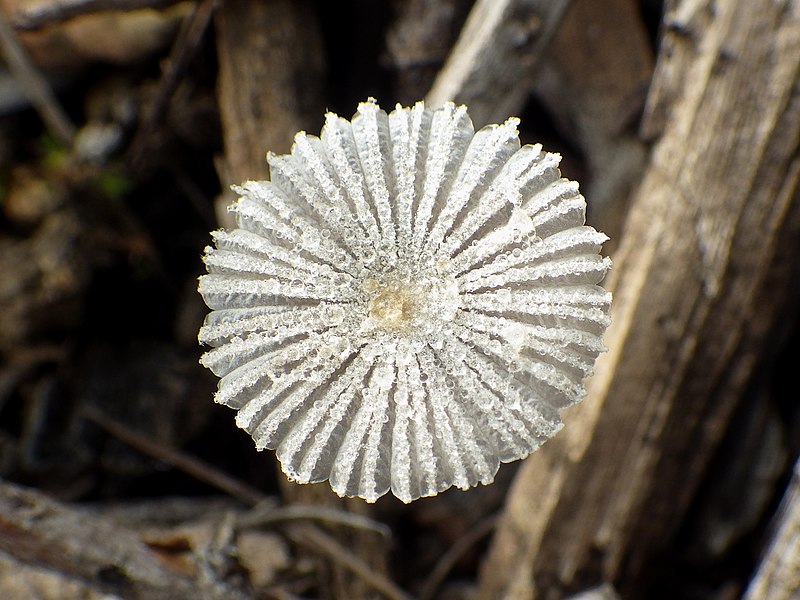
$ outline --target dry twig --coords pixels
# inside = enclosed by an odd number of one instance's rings
[[[196,598],[219,598],[214,582],[193,579],[173,569],[165,563],[133,532],[110,521],[87,514],[59,503],[38,492],[0,481],[0,552],[6,553],[22,564],[46,570],[57,576],[63,583],[82,582],[97,593],[95,597],[105,596],[146,598],[156,600],[190,600]],[[245,600],[236,589],[224,587],[224,598],[232,600]]]
[[[21,30],[36,30],[48,25],[60,23],[82,15],[103,11],[130,11],[145,8],[161,8],[175,4],[182,0],[53,0],[49,2],[43,2],[30,6],[26,6],[19,9],[13,22],[14,27]]]
[[[793,477],[786,491],[773,524],[773,534],[759,568],[744,595],[744,600],[755,600],[766,598],[773,600],[789,600],[796,599],[800,589],[800,530],[800,458],[794,465]]]
[[[12,28],[0,10],[0,52],[4,60],[37,111],[48,129],[58,141],[68,147],[72,145],[75,134],[75,127],[61,106],[47,81],[36,68],[25,50],[19,42]]]
[[[543,52],[556,30],[571,0],[478,0],[472,9],[458,40],[445,64],[438,74],[426,101],[435,106],[447,101],[454,101],[469,105],[471,116],[478,126],[504,119],[522,108],[533,84],[532,75]]]
[[[154,458],[172,466],[200,480],[221,490],[248,505],[256,505],[265,499],[264,494],[241,481],[181,451],[160,443],[132,430],[89,407],[84,407],[82,413],[86,418],[120,440],[146,455]]]
[[[130,153],[134,164],[140,164],[146,151],[148,142],[153,132],[164,113],[171,97],[177,86],[184,71],[195,54],[210,23],[213,15],[222,0],[200,0],[174,44],[159,84],[156,94],[148,108],[131,146]]]
[[[336,540],[320,531],[311,527],[298,525],[288,528],[288,535],[294,541],[305,546],[311,550],[327,557],[333,562],[342,566],[356,574],[375,589],[391,600],[413,600],[410,596],[376,570],[372,569],[358,557],[340,544]]]
[[[247,504],[257,506],[265,501],[266,497],[259,491],[215,468],[181,451],[159,443],[133,431],[90,408],[85,408],[83,415],[119,439],[143,453],[173,466],[202,481],[214,486]],[[329,535],[309,525],[292,525],[287,528],[287,534],[291,539],[328,558],[334,563],[340,565],[356,575],[369,585],[392,600],[410,600],[409,596],[385,576],[373,569],[357,556],[350,552]],[[341,512],[322,508],[294,507],[298,510],[286,509],[275,518],[270,519],[266,514],[253,520],[261,524],[270,520],[312,519],[331,522],[385,534],[385,528],[372,520],[356,515],[343,516]],[[252,517],[244,517],[245,523]],[[243,526],[241,520],[237,526]]]
[[[481,521],[462,536],[442,555],[434,568],[426,579],[419,595],[419,600],[433,600],[442,583],[458,561],[478,542],[493,531],[498,519],[498,515],[490,515]]]
[[[333,525],[340,525],[376,533],[385,537],[391,537],[391,530],[384,524],[364,516],[332,508],[321,506],[307,506],[297,505],[278,507],[270,504],[256,506],[251,512],[241,516],[237,520],[237,528],[249,528],[296,520],[306,520],[317,521]]]

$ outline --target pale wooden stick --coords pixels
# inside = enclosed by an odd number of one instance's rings
[[[569,0],[478,0],[473,7],[456,44],[426,98],[426,102],[435,107],[447,101],[467,104],[472,118],[478,127],[506,118],[521,111],[533,84],[532,74],[543,52],[555,31],[569,4]]]
[[[0,13],[0,53],[27,96],[42,119],[48,129],[58,141],[67,146],[72,146],[75,134],[75,127],[66,113],[61,106],[47,81],[34,65],[27,52],[22,46],[1,10]]]
[[[288,529],[289,536],[292,540],[305,546],[315,552],[323,555],[333,562],[342,566],[354,573],[376,590],[391,600],[414,600],[410,596],[376,570],[372,568],[331,537],[314,528],[303,526],[294,526]]]
[[[26,30],[35,30],[48,25],[60,23],[82,15],[103,11],[130,11],[145,8],[161,8],[175,4],[182,0],[51,0],[24,6],[18,10],[13,23],[17,29]]]
[[[744,595],[743,600],[759,600],[768,598],[772,600],[796,600],[800,591],[800,458],[795,464],[792,479],[787,489],[773,523],[773,534],[759,567]]]

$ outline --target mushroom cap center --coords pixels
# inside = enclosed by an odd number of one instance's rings
[[[460,305],[457,283],[452,278],[439,276],[427,277],[422,276],[418,278],[391,278],[380,283],[373,279],[369,279],[364,282],[364,289],[370,296],[367,307],[369,317],[376,327],[393,332],[415,330],[420,332],[439,327],[443,321],[451,321]]]
[[[405,329],[413,320],[415,309],[418,303],[413,289],[401,289],[399,285],[394,284],[380,290],[370,301],[368,306],[369,316],[381,327],[392,330]]]

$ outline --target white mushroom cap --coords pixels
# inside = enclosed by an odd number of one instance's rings
[[[217,233],[204,258],[209,274],[201,277],[199,290],[211,310],[199,334],[200,341],[213,347],[200,361],[221,378],[215,401],[237,410],[236,423],[252,435],[258,448],[275,448],[286,476],[300,483],[328,481],[339,495],[358,496],[371,502],[389,491],[406,503],[456,486],[463,489],[492,482],[500,463],[526,457],[561,428],[559,410],[580,400],[609,322],[610,294],[598,286],[611,263],[599,253],[606,236],[585,225],[585,203],[576,183],[560,178],[559,157],[536,146],[520,146],[516,118],[475,131],[465,107],[448,104],[433,111],[422,103],[387,114],[372,100],[361,104],[351,122],[330,113],[319,138],[299,132],[289,156],[270,155],[271,181],[250,181],[236,189],[241,196],[233,206],[239,228]]]

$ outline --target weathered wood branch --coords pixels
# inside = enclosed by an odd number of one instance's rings
[[[174,599],[219,598],[242,598],[236,590],[210,587],[169,569],[158,557],[136,534],[106,520],[82,513],[53,501],[36,492],[0,481],[0,551],[9,554],[21,563],[47,569],[64,577],[66,581],[80,582],[93,590],[131,598]]]
[[[638,135],[637,128],[652,75],[654,58],[644,25],[638,14],[638,2],[634,0],[607,0],[601,3],[594,0],[573,0],[550,44],[536,72],[533,92],[546,106],[562,132],[580,146],[588,166],[588,179],[581,182],[587,198],[589,218],[593,226],[609,235],[612,247],[616,245],[633,185],[639,181],[647,156],[647,148]]]
[[[784,312],[797,298],[797,256],[800,222],[800,0],[750,2],[686,0],[675,2],[669,12],[648,109],[650,135],[660,134],[632,206],[608,286],[614,291],[613,323],[605,339],[610,351],[602,357],[588,386],[588,400],[565,415],[565,431],[525,462],[512,490],[483,575],[482,598],[556,597],[592,582],[615,581],[622,594],[633,588],[685,513],[725,427]]]
[[[758,600],[766,598],[773,600],[789,600],[796,599],[800,591],[800,459],[795,465],[792,481],[787,489],[773,524],[774,532],[760,566],[755,576],[748,587],[743,600]]]
[[[472,9],[456,44],[428,94],[426,101],[435,106],[451,100],[469,105],[471,116],[477,126],[503,120],[512,114],[517,114],[524,105],[533,84],[532,75],[545,48],[552,37],[569,4],[569,0],[478,0]]]
[[[411,105],[425,96],[451,49],[470,7],[470,0],[402,0],[396,3],[396,16],[386,35],[386,49],[395,73],[394,90],[395,100],[404,105]]]
[[[323,109],[322,94],[325,66],[321,39],[313,8],[309,1],[273,0],[252,3],[246,0],[227,0],[216,15],[217,46],[219,61],[219,74],[217,89],[224,139],[225,155],[219,166],[223,187],[249,180],[267,178],[266,152],[285,153],[289,150],[295,133],[300,130],[318,130],[322,122]],[[222,201],[226,205],[233,199],[229,196]]]
[[[26,50],[19,41],[11,26],[7,21],[5,16],[0,10],[0,55],[13,73],[23,92],[29,99],[54,137],[67,146],[71,146],[75,135],[75,127],[65,111],[58,101],[46,78],[39,72]]]
[[[35,30],[50,25],[57,24],[84,15],[104,11],[131,11],[146,8],[163,8],[177,3],[182,0],[51,0],[24,6],[19,9],[14,22],[15,28],[23,30]]]

